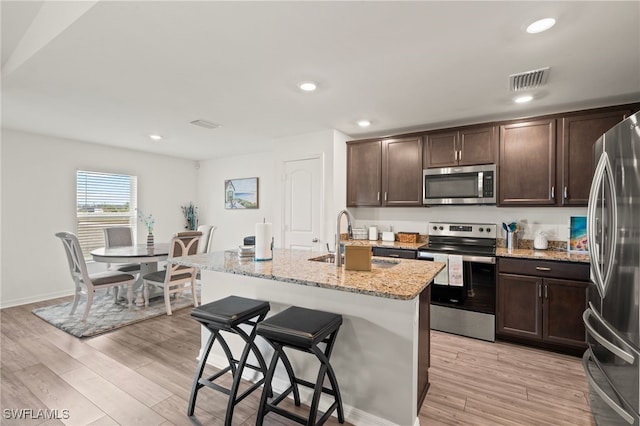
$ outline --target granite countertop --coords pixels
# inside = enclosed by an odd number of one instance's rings
[[[505,248],[496,248],[496,257],[504,257],[557,261],[572,262],[585,263],[589,263],[589,258],[588,254],[582,254],[570,253],[567,251],[550,250],[518,249],[513,249],[509,250]]]
[[[444,268],[444,263],[404,259],[393,259],[397,264],[391,267],[384,267],[374,263],[371,271],[354,271],[336,268],[335,264],[311,261],[308,259],[322,254],[299,250],[274,249],[272,261],[255,261],[251,259],[240,259],[235,251],[216,252],[175,258],[169,261],[173,263],[208,270],[243,275],[297,284],[370,295],[380,297],[404,300],[414,299],[426,288],[440,270]]]

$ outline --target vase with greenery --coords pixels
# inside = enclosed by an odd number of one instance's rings
[[[148,231],[147,240],[147,248],[153,248],[154,244],[153,228],[155,223],[155,219],[152,214],[146,215],[141,211],[138,211],[138,217],[140,221],[144,224]]]
[[[194,231],[197,230],[198,224],[198,208],[191,202],[188,204],[190,205],[182,206],[182,211],[185,218],[185,229]]]

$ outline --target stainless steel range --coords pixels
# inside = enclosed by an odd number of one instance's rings
[[[496,267],[496,244],[497,228],[496,224],[478,223],[464,223],[430,222],[429,227],[429,239],[427,244],[418,249],[418,259],[422,260],[443,262],[448,265],[434,280],[432,287],[431,316],[431,329],[448,332],[489,341],[495,341]]]

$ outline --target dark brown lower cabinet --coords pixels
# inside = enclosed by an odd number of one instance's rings
[[[587,306],[588,265],[572,264],[561,265],[556,262],[540,262],[524,260],[500,259],[497,287],[497,304],[496,333],[498,337],[532,343],[557,349],[586,349],[585,330],[582,321],[582,315]],[[546,276],[524,275],[525,271],[537,271]],[[555,274],[569,279],[548,277]],[[584,277],[586,280],[577,280],[576,277]]]

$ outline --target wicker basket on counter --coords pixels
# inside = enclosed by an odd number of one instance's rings
[[[415,243],[418,241],[418,237],[419,233],[415,232],[398,232],[397,234],[399,243],[400,242],[407,243]]]

